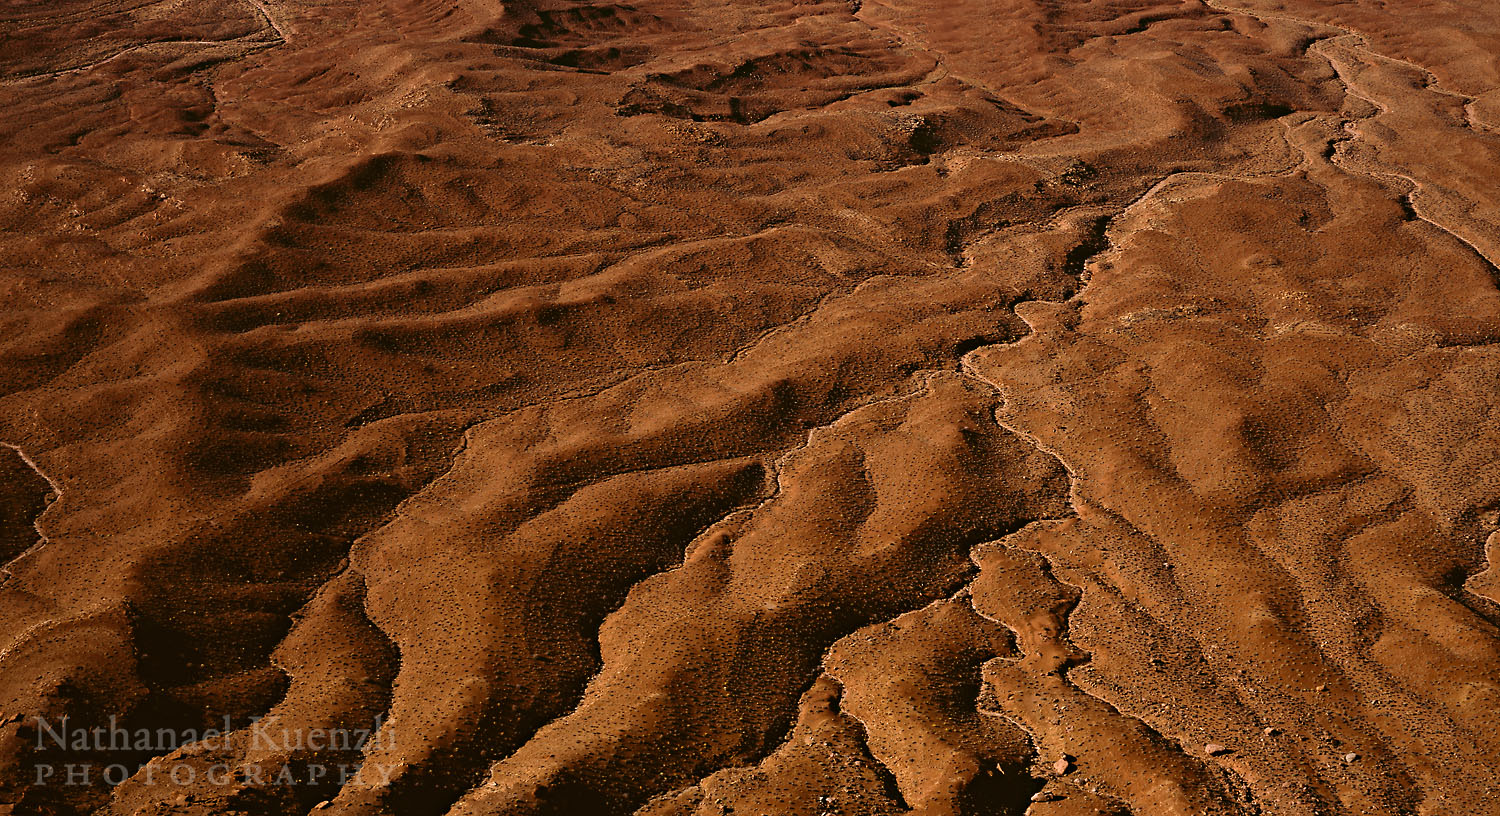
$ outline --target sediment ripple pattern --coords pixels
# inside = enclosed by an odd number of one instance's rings
[[[554,816],[1215,814],[1500,814],[1500,9],[1476,0],[1094,0],[732,0],[437,0],[178,2],[16,2],[0,13],[0,288],[0,805],[15,813]],[[229,722],[228,737],[124,752],[37,746],[39,722],[183,731]],[[303,733],[376,726],[365,746],[266,744],[256,729]],[[129,778],[50,785],[38,767],[126,763]]]

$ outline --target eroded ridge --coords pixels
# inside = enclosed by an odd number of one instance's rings
[[[1500,813],[1500,603],[1496,589],[1500,456],[1500,193],[1500,13],[1482,3],[1103,2],[426,2],[79,3],[3,12],[0,275],[9,299],[0,337],[0,438],[8,440],[0,642],[0,804],[17,813],[486,814],[1474,814]],[[119,749],[37,742],[66,716],[72,724],[225,736]],[[365,730],[359,745],[267,739]]]

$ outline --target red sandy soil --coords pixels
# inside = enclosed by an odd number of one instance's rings
[[[863,0],[570,2],[566,0],[15,0],[0,10],[0,579],[0,811],[24,814],[760,815],[1500,814],[1500,227],[1500,7],[1488,0]],[[231,721],[230,739],[130,753],[37,748],[41,722],[108,723],[182,731]],[[285,733],[382,724],[366,751],[257,744],[250,718]],[[41,765],[129,763],[129,781],[36,784]],[[362,763],[356,777],[258,785],[246,769]]]

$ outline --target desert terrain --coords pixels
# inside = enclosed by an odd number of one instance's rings
[[[396,816],[1124,816],[1497,816],[1500,801],[1500,5],[1482,0],[58,0],[12,0],[0,14],[0,814]]]

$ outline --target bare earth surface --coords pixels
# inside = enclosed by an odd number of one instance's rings
[[[769,0],[359,0],[12,0],[0,21],[0,813],[687,816],[693,815],[1500,814],[1500,7],[1490,0]],[[38,744],[40,722],[195,730],[230,721],[230,738],[128,751]],[[357,774],[317,778],[306,769],[360,763],[357,748],[257,741],[251,718],[284,734],[380,725]],[[68,764],[96,769],[85,782],[38,776]],[[108,763],[127,763],[130,780],[98,778]]]

